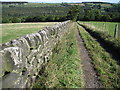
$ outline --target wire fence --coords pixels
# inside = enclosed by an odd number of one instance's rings
[[[104,32],[109,34],[115,38],[116,39],[120,40],[120,24],[118,23],[114,23],[100,22],[81,22],[82,24],[86,24],[93,28],[95,28],[95,30],[103,31]]]

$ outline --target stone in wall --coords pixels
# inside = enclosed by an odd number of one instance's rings
[[[69,27],[70,21],[64,21],[66,22],[61,22],[52,26],[53,27],[46,27],[38,32],[36,33],[28,34],[22,37],[3,44],[1,45],[0,46],[1,49],[0,54],[2,57],[2,59],[0,61],[0,65],[2,65],[2,72],[0,73],[0,77],[3,79],[0,79],[0,83],[2,83],[2,88],[27,88],[31,87],[35,80],[38,74],[42,68],[50,59],[52,55],[52,51],[55,46],[61,39],[64,35],[65,32],[67,32]]]

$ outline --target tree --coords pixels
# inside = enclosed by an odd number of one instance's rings
[[[89,10],[85,10],[85,13],[84,20],[90,20],[90,11]]]
[[[102,17],[101,11],[97,9],[95,9],[94,12],[95,16],[95,20],[100,21],[101,19],[101,15]]]
[[[69,4],[67,3],[62,2],[61,5],[65,6],[69,6]]]
[[[78,20],[79,10],[79,6],[75,5],[71,7],[69,12],[67,14],[67,19],[74,21]]]
[[[10,18],[6,17],[3,17],[2,19],[2,23],[11,23],[11,22]]]
[[[21,21],[21,19],[16,17],[12,17],[14,18],[11,18],[12,23],[20,23]]]
[[[102,18],[103,21],[111,21],[113,19],[109,16],[111,15],[103,15]]]
[[[84,19],[85,11],[82,6],[81,8],[80,6],[79,13],[78,20],[83,20]]]
[[[84,19],[87,20],[95,20],[95,15],[94,10],[85,10],[85,14]]]

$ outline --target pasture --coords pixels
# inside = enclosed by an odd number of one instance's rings
[[[98,30],[107,31],[110,35],[114,37],[115,30],[115,26],[116,24],[120,24],[120,23],[115,22],[117,23],[113,22],[95,22],[89,21],[91,22],[84,22],[82,23],[89,24],[92,26],[93,26]]]
[[[17,23],[5,24],[1,24],[2,26],[2,33],[0,39],[0,43],[5,43],[11,40],[18,38],[27,34],[38,32],[39,30],[46,26],[50,26],[56,23],[57,22],[41,22],[43,23],[39,22],[41,23]]]

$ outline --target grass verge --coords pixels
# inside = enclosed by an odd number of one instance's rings
[[[94,40],[90,34],[83,28],[79,25],[78,26],[80,31],[80,35],[82,36],[84,43],[89,53],[89,55],[93,61],[94,62],[92,62],[99,78],[98,78],[102,84],[105,88],[120,88],[120,67],[115,60],[113,60],[107,52],[102,48],[98,42]]]
[[[84,86],[84,81],[83,72],[81,67],[81,63],[78,52],[78,47],[76,37],[76,32],[75,27],[73,24],[70,29],[71,30],[67,32],[59,43],[54,49],[53,51],[53,55],[52,58],[48,63],[45,68],[44,73],[41,74],[43,75],[40,75],[39,79],[33,86],[33,88],[83,88]]]
[[[96,29],[91,27],[91,26],[84,24],[82,24],[78,23],[81,25],[94,37],[98,39],[100,41],[106,45],[108,46],[106,47],[112,51],[112,52],[116,52],[120,53],[120,40],[114,38],[106,32],[100,31]]]
[[[93,26],[97,29],[95,30],[99,30],[105,32],[106,32],[112,36],[113,38],[114,36],[115,28],[116,24],[120,24],[120,23],[114,22],[103,22],[93,21],[89,21],[85,22],[87,21],[81,22],[80,20],[80,22],[88,25]]]

